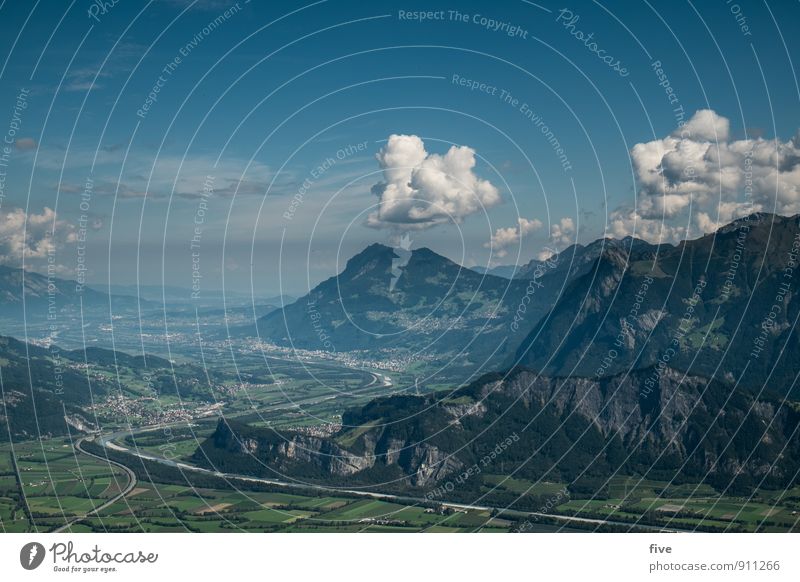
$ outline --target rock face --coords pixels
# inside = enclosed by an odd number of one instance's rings
[[[220,419],[217,429],[212,438],[213,448],[206,445],[202,448],[209,456],[223,462],[225,454],[233,454],[253,461],[252,466],[262,463],[264,468],[287,474],[301,473],[305,475],[317,475],[333,477],[347,477],[366,472],[375,467],[377,461],[384,467],[394,468],[409,473],[409,483],[415,486],[427,485],[460,468],[462,464],[456,459],[447,455],[434,446],[424,444],[411,448],[406,447],[406,443],[397,439],[390,439],[380,443],[369,434],[364,435],[359,454],[349,451],[332,440],[295,433],[279,433],[257,430]],[[226,463],[216,468],[230,466]]]
[[[586,245],[574,244],[558,253],[555,268],[548,264],[549,259],[544,261],[535,259],[517,269],[513,277],[521,279],[532,279],[537,271],[552,269],[553,273],[560,276],[563,281],[570,281],[591,271],[593,266],[603,253],[608,250],[615,250],[619,251],[635,260],[653,256],[662,250],[672,248],[669,244],[655,245],[643,240],[631,237],[626,237],[622,239],[603,238]]]
[[[337,446],[330,441],[315,437],[297,434],[289,434],[284,438],[270,438],[263,436],[246,436],[255,434],[245,426],[232,425],[220,419],[214,438],[216,445],[234,454],[244,455],[267,459],[279,464],[306,463],[319,465],[321,469],[333,475],[345,476],[353,474],[370,467],[374,464],[374,460],[365,455],[361,456],[355,455]]]
[[[492,375],[452,393],[441,393],[423,397],[395,396],[376,400],[343,416],[343,430],[329,439],[250,428],[221,421],[213,438],[202,449],[214,463],[234,453],[243,463],[249,458],[259,475],[269,471],[351,482],[382,482],[399,479],[409,487],[428,488],[477,466],[480,471],[510,473],[532,478],[574,478],[580,475],[606,477],[616,474],[642,474],[678,482],[703,480],[724,485],[734,480],[763,485],[786,485],[795,480],[800,463],[800,447],[795,436],[800,416],[788,403],[755,396],[731,385],[685,374],[666,367],[655,367],[601,379],[544,377],[522,368],[505,375]]]
[[[328,479],[369,482],[401,482],[411,487],[424,487],[481,471],[552,480],[632,474],[675,482],[706,482],[746,493],[758,487],[794,486],[800,473],[799,405],[800,344],[794,334],[800,311],[800,218],[758,214],[734,222],[713,234],[672,246],[603,239],[585,247],[576,244],[551,262],[528,265],[539,278],[505,280],[502,284],[519,295],[535,288],[537,305],[516,329],[514,302],[488,327],[477,331],[460,317],[449,322],[473,343],[495,348],[497,336],[506,337],[504,374],[493,374],[449,393],[381,398],[343,414],[343,429],[330,439],[262,431],[255,435],[249,427],[219,428],[208,450],[209,458],[229,462],[214,450],[240,452],[238,463],[252,457],[254,472],[279,471]],[[337,331],[336,341],[346,342],[341,306],[360,306],[365,327],[379,323],[382,340],[396,331],[392,317],[445,301],[451,281],[460,277],[461,268],[427,250],[414,251],[388,294],[394,252],[377,244],[351,260],[342,275],[318,286],[312,293],[317,322],[326,317]],[[473,273],[460,280],[457,296],[486,280],[494,287],[502,279]],[[235,439],[248,436],[256,440],[252,451],[236,450]],[[553,308],[540,320],[538,314],[549,304]],[[487,291],[483,297],[488,301],[498,296]]]
[[[800,310],[800,217],[757,214],[733,222],[715,233],[671,247],[660,247],[658,254],[626,255],[613,248],[605,248],[584,275],[577,277],[517,349],[515,356],[506,361],[506,366],[522,365],[552,376],[610,376],[632,368],[643,368],[663,363],[692,375],[739,378],[740,384],[759,391],[768,377],[768,389],[779,395],[800,399],[800,390],[792,389],[795,377],[800,373],[800,344],[792,337],[794,324]]]

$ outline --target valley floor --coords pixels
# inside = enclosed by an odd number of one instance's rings
[[[706,486],[667,487],[662,483],[630,477],[615,477],[607,499],[581,500],[558,495],[565,485],[557,483],[540,483],[533,490],[528,482],[497,475],[484,475],[483,489],[497,488],[511,493],[551,495],[555,506],[544,514],[452,503],[420,504],[386,495],[375,498],[351,491],[299,490],[295,487],[275,487],[270,491],[249,490],[237,479],[230,488],[199,487],[188,476],[185,484],[165,483],[159,478],[132,480],[132,473],[74,448],[69,440],[56,439],[0,445],[0,532],[65,531],[163,532],[178,531],[209,532],[365,532],[388,531],[400,532],[621,531],[663,530],[702,531],[799,531],[800,488],[780,493],[763,491],[749,499],[720,496]],[[140,450],[145,457],[159,457],[157,447]],[[193,449],[194,442],[181,444],[177,450],[186,453]],[[117,434],[116,447],[129,448],[129,444]],[[190,476],[189,464],[184,465],[185,474]]]

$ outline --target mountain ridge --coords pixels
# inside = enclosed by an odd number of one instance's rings
[[[724,374],[737,378],[748,367],[744,382],[772,377],[776,385],[788,385],[800,370],[800,350],[788,339],[793,331],[792,324],[800,310],[799,282],[792,266],[790,278],[783,276],[800,247],[800,219],[760,213],[737,220],[713,233],[680,244],[649,259],[629,261],[619,257],[615,263],[607,254],[598,259],[591,272],[573,281],[569,291],[558,300],[546,318],[541,320],[519,347],[513,360],[507,361],[541,370],[544,374],[590,376],[599,373],[615,373],[630,367],[646,367],[668,357],[670,367],[705,375]],[[763,323],[770,320],[770,307],[779,304],[773,321],[765,339]],[[758,341],[768,345],[763,354],[752,355]],[[780,362],[776,370],[771,370],[773,362]]]
[[[512,471],[521,479],[573,480],[585,475],[603,479],[614,474],[643,474],[680,483],[702,480],[722,487],[739,479],[739,487],[760,480],[772,487],[787,486],[795,481],[800,462],[800,445],[789,437],[797,431],[800,413],[782,402],[743,391],[731,393],[729,384],[667,369],[648,393],[645,383],[651,372],[650,368],[600,379],[544,377],[521,367],[505,375],[491,374],[457,390],[420,396],[398,395],[380,398],[344,414],[342,431],[328,438],[256,428],[221,419],[215,432],[194,455],[219,470],[243,470],[262,475],[274,473],[368,485],[390,479],[413,489],[429,489],[478,462],[484,471],[506,474]],[[499,442],[506,442],[501,454],[483,461]],[[780,468],[773,463],[782,454]]]

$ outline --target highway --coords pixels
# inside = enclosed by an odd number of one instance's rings
[[[54,532],[62,532],[68,529],[77,522],[98,513],[124,497],[136,487],[138,481],[134,472],[126,466],[110,459],[96,455],[85,450],[81,446],[86,437],[82,437],[75,442],[74,447],[77,452],[110,464],[123,470],[126,474],[128,478],[128,482],[124,489],[119,493],[96,507],[92,510],[81,516],[74,517],[62,526],[54,530]]]
[[[430,503],[429,499],[401,496],[393,494],[355,489],[344,489],[315,484],[297,483],[238,474],[219,472],[142,452],[113,442],[115,440],[128,435],[162,429],[168,426],[185,426],[185,422],[168,425],[157,425],[115,432],[95,437],[95,441],[105,447],[150,461],[176,467],[184,471],[208,474],[225,479],[267,484],[292,489],[315,490],[331,494],[343,494],[409,504]],[[568,524],[575,523],[598,525],[614,525],[631,528],[632,523],[620,521],[568,516],[550,513],[534,512],[523,512],[514,510],[514,514],[521,514],[528,518],[547,518]],[[95,455],[84,450],[80,446],[85,439],[76,441],[76,450],[83,454],[108,462],[125,470],[129,477],[129,483],[125,490],[112,499],[105,502],[86,515],[93,515],[125,496],[136,486],[137,480],[132,470],[120,463]],[[443,507],[465,510],[509,512],[504,508],[483,505],[465,504],[436,500]],[[678,532],[678,529],[636,524],[636,529],[662,532]],[[77,518],[55,531],[62,531],[82,518]]]

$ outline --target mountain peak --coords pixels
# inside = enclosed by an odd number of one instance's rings
[[[716,233],[722,234],[735,231],[745,225],[751,226],[769,223],[776,224],[784,224],[790,221],[797,221],[799,215],[789,216],[783,216],[767,212],[755,212],[751,214],[737,219],[719,228]]]
[[[347,261],[346,267],[344,272],[351,271],[355,269],[359,270],[368,265],[379,266],[383,267],[390,265],[392,260],[400,258],[397,252],[402,252],[401,249],[391,247],[381,243],[372,243]],[[450,264],[454,262],[450,260],[427,247],[420,247],[411,251],[411,256],[415,262],[423,261],[427,262],[434,261],[441,261]]]
[[[393,249],[380,243],[373,243],[347,260],[346,266],[344,272],[349,270],[361,268],[365,265],[374,261],[391,261],[395,256]]]
[[[437,258],[450,261],[446,258],[427,247],[421,247],[416,249],[412,250],[412,255],[418,258],[425,258],[429,259],[433,258]]]

